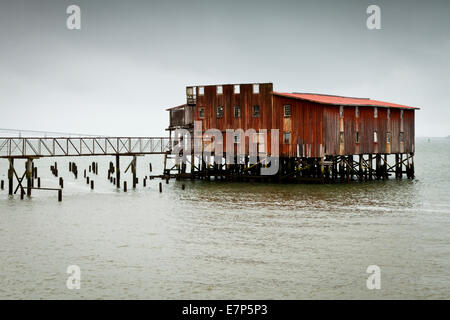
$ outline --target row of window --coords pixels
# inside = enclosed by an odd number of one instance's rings
[[[344,118],[344,107],[342,106],[340,106],[340,117],[343,118]],[[359,108],[357,105],[355,108],[355,115],[358,119],[359,117]],[[376,107],[374,107],[374,118],[378,118],[378,108]],[[387,118],[390,119],[391,111],[389,107],[387,110]],[[403,119],[403,110],[400,110],[400,119]]]
[[[389,145],[390,144],[392,140],[390,131],[389,133],[388,131],[386,134],[386,141]],[[356,143],[360,143],[360,135],[358,131],[357,131],[355,135],[355,141]],[[378,144],[378,140],[377,131],[374,131],[374,138],[373,142]],[[401,132],[399,134],[399,140],[400,142],[404,142],[404,134],[405,133]],[[344,142],[344,132],[340,132],[340,143],[343,144]]]
[[[255,94],[259,94],[260,91],[259,84],[253,84],[252,87],[252,93]],[[221,85],[217,85],[216,88],[216,94],[219,95],[223,94],[223,86]],[[240,94],[240,85],[234,85],[233,88],[233,93],[236,94]],[[198,92],[199,96],[205,95],[204,94],[204,88],[205,87],[202,86],[198,87]]]
[[[252,116],[255,117],[259,117],[260,115],[260,106],[258,105],[254,105],[252,109]],[[237,118],[241,117],[241,107],[236,105],[233,109],[233,114],[235,118]],[[285,105],[284,108],[284,116],[286,117],[290,117],[291,115],[291,106],[289,105]],[[217,109],[217,115],[216,113],[217,118],[222,118],[224,114],[224,107],[222,106],[218,106]],[[205,112],[204,108],[199,108],[199,118],[204,118],[205,116]]]
[[[291,117],[291,105],[283,105],[283,111],[284,117]],[[254,117],[260,117],[260,105],[254,105],[252,115]],[[235,118],[239,118],[241,115],[241,106],[235,106],[233,113]],[[222,118],[224,113],[224,107],[220,105],[217,109],[217,118]],[[199,117],[204,119],[204,108],[199,108]],[[378,108],[374,107],[374,118],[378,118]],[[343,105],[340,108],[340,117],[343,118],[344,116]],[[355,114],[358,119],[359,116],[359,108],[355,106]],[[387,111],[387,118],[390,119],[390,108]],[[403,110],[400,110],[400,118],[403,119]]]
[[[284,132],[283,137],[283,143],[286,144],[290,144],[291,142],[291,133],[289,132]],[[387,131],[386,136],[386,141],[389,145],[392,141],[391,137],[391,133]],[[405,141],[404,140],[404,133],[400,131],[399,135],[399,139],[400,143]],[[360,144],[360,136],[359,132],[356,132],[355,142]],[[344,132],[340,132],[340,143],[343,144],[344,142]],[[374,143],[378,143],[377,131],[374,131]]]

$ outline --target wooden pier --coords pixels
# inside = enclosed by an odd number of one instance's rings
[[[9,160],[8,179],[8,194],[13,195],[19,191],[22,199],[24,194],[31,196],[32,190],[43,190],[58,191],[58,200],[62,202],[62,190],[64,186],[63,178],[59,177],[59,188],[42,188],[40,180],[37,174],[37,170],[34,166],[34,161],[40,158],[51,157],[76,157],[99,156],[115,156],[115,166],[111,162],[108,174],[108,179],[115,184],[117,188],[121,188],[120,156],[131,156],[132,160],[125,173],[131,168],[134,189],[138,181],[136,174],[137,156],[163,154],[171,153],[173,141],[168,137],[18,137],[0,137],[0,158]],[[15,165],[15,159],[25,159],[25,171],[21,176]],[[75,162],[69,162],[69,171],[78,179],[78,168]],[[49,169],[55,178],[59,176],[59,169],[56,161]],[[98,175],[98,163],[94,162],[89,166],[89,172]],[[84,169],[84,177],[91,190],[94,190],[94,181],[89,178]],[[33,187],[36,179],[39,187]],[[18,184],[14,190],[14,180]],[[0,182],[3,191],[4,181]],[[124,191],[128,190],[125,182]],[[114,179],[110,176],[115,173]]]

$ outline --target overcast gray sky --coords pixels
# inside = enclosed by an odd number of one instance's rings
[[[138,136],[162,136],[169,121],[165,108],[185,103],[185,85],[228,83],[273,82],[275,90],[322,93],[366,97],[420,107],[416,115],[416,136],[450,136],[450,101],[448,97],[450,80],[450,1],[318,1],[214,1],[137,1],[63,0],[43,1],[0,0],[0,128],[13,128],[109,135]],[[66,9],[71,3],[81,7],[81,30],[68,30],[66,26]],[[366,26],[366,9],[371,3],[381,7],[381,30],[369,30]]]

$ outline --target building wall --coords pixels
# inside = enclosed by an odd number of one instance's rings
[[[239,93],[234,93],[234,84],[222,85],[222,94],[218,94],[217,89],[217,85],[203,86],[204,90],[204,95],[200,94],[200,86],[196,87],[196,95],[197,99],[196,108],[196,120],[202,122],[202,130],[217,129],[223,133],[223,145],[226,146],[226,130],[231,129],[235,130],[240,129],[244,130],[253,129],[257,132],[262,129],[268,129],[268,140],[264,152],[270,151],[270,132],[269,130],[272,126],[272,95],[273,87],[272,83],[263,83],[259,85],[259,93],[253,93],[253,84],[239,84]],[[224,108],[222,118],[217,117],[217,108],[220,106]],[[253,106],[259,106],[259,116],[253,116]],[[240,116],[236,117],[234,113],[234,107],[240,106]],[[246,137],[246,151],[248,153],[249,137]],[[204,116],[200,117],[200,111],[203,107],[204,112]]]
[[[204,130],[215,128],[224,131],[227,129],[235,129],[240,128],[244,130],[252,128],[257,130],[271,128],[271,99],[273,87],[272,83],[267,83],[263,84],[259,84],[259,93],[253,93],[253,84],[240,84],[240,94],[234,94],[234,85],[222,85],[223,94],[217,94],[217,85],[204,86],[204,95],[199,94],[200,87],[196,87],[197,93],[197,107],[196,120],[201,121]],[[260,113],[259,117],[253,117],[253,108],[256,104],[260,107]],[[217,118],[217,109],[220,105],[224,107],[224,114],[222,118]],[[241,110],[240,118],[234,116],[234,106],[240,106]],[[200,117],[200,108],[204,108],[205,114],[203,118]]]
[[[323,153],[324,146],[323,141],[323,115],[324,109],[322,105],[312,102],[295,99],[274,95],[273,102],[274,109],[273,120],[274,128],[279,128],[280,132],[280,154],[283,156],[298,157],[320,157]],[[284,105],[291,105],[291,114],[288,118],[284,114]],[[284,142],[284,133],[290,132],[290,144]]]
[[[342,118],[340,114],[340,106],[326,105],[324,108],[324,118],[323,122],[325,151],[325,155],[373,154],[378,153],[383,154],[413,152],[414,136],[414,110],[403,110],[403,121],[401,118],[401,110],[393,108],[377,108],[377,117],[375,118],[375,107],[358,106],[359,116],[356,116],[356,107],[352,106],[344,106],[344,113]],[[404,143],[400,143],[400,133],[403,132]],[[359,144],[356,140],[357,131],[359,134]],[[374,133],[377,132],[377,142],[375,142]],[[390,135],[390,144],[387,140],[388,132]],[[341,140],[341,132],[343,132],[343,144]],[[390,116],[388,118],[388,112],[390,112]]]
[[[323,104],[280,96],[272,95],[273,85],[269,83],[259,84],[259,93],[253,93],[253,84],[240,84],[240,93],[234,93],[234,85],[222,85],[222,94],[218,94],[216,85],[204,86],[204,94],[200,95],[200,87],[196,87],[196,95],[197,99],[195,117],[196,121],[201,121],[203,130],[218,129],[223,133],[223,142],[226,146],[226,129],[253,129],[257,132],[262,129],[267,129],[268,139],[264,152],[272,153],[270,143],[270,132],[272,128],[279,129],[280,156],[299,157],[321,157],[325,155],[379,154],[414,152],[414,110],[403,110],[403,119],[401,119],[401,109],[390,108],[390,117],[388,117],[388,108],[377,107],[378,117],[374,116],[374,107],[364,106],[358,106],[359,116],[356,115],[356,106],[343,106],[343,118],[340,113],[340,106]],[[284,116],[284,105],[291,105],[291,114],[288,118]],[[260,112],[259,117],[253,117],[253,108],[256,104],[260,106]],[[217,109],[220,105],[224,108],[222,118],[217,118]],[[234,111],[234,106],[240,106],[240,116],[235,118]],[[285,132],[290,132],[290,142],[285,144],[284,137]],[[390,143],[387,143],[387,133],[391,134]],[[373,141],[375,130],[377,134],[377,142]],[[203,107],[204,116],[200,118],[200,111]],[[400,142],[400,135],[403,131],[403,143]],[[356,141],[357,131],[359,135],[359,142]],[[247,152],[249,139],[246,138]]]

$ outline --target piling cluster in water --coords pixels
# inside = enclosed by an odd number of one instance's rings
[[[9,195],[16,194],[19,190],[21,199],[24,199],[25,193],[31,198],[31,190],[50,190],[57,191],[58,195],[58,201],[62,202],[62,191],[64,188],[64,178],[60,174],[57,161],[55,161],[50,167],[50,171],[53,176],[58,179],[59,188],[48,188],[41,186],[41,177],[38,176],[38,169],[34,165],[32,159],[28,159],[25,164],[25,172],[21,178],[18,176],[13,164],[13,160],[10,160],[10,167],[8,171],[9,191]],[[92,191],[95,189],[94,176],[98,176],[99,168],[98,162],[92,162],[84,171],[83,178]],[[109,163],[107,174],[108,181],[119,189],[120,189],[120,175],[119,162],[116,160],[116,167],[113,162]],[[125,173],[131,168],[132,180],[132,188],[135,189],[139,183],[139,179],[136,174],[136,157],[133,157],[133,159],[125,171]],[[73,174],[75,179],[78,180],[78,165],[74,162],[69,162],[69,172]],[[147,175],[143,177],[142,182],[143,187],[147,187],[148,181],[160,176]],[[128,188],[127,181],[123,181],[123,192],[127,192]],[[0,190],[5,190],[5,181],[1,179],[0,184]],[[13,190],[13,186],[14,176],[16,179],[18,184],[15,190]],[[162,184],[160,181],[159,186],[159,192],[162,192]],[[152,172],[152,164],[149,162],[149,171]],[[22,182],[26,179],[27,185],[23,187]],[[165,177],[167,185],[169,182],[169,178]],[[185,184],[182,185],[182,190],[185,190]]]

